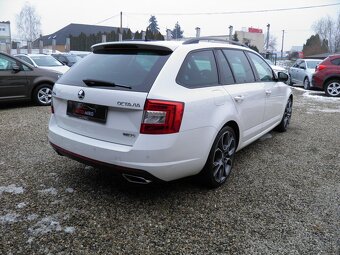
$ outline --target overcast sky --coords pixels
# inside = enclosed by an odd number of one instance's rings
[[[195,36],[195,27],[201,27],[201,36],[228,34],[228,28],[231,24],[235,30],[240,30],[244,27],[262,28],[266,32],[268,22],[270,26],[270,31],[277,39],[277,49],[281,51],[282,30],[285,30],[284,50],[289,50],[293,46],[302,46],[313,33],[312,24],[319,19],[328,15],[335,20],[340,11],[340,0],[259,0],[255,1],[237,0],[230,1],[224,0],[208,0],[204,1],[192,0],[124,0],[120,1],[110,0],[25,0],[0,0],[0,21],[11,21],[12,39],[18,39],[16,29],[15,18],[26,1],[32,4],[41,18],[42,31],[43,35],[53,33],[71,23],[92,24],[111,26],[120,26],[119,12],[123,11],[123,27],[128,27],[134,32],[138,30],[145,30],[151,14],[156,16],[161,33],[165,34],[166,28],[173,29],[176,22],[178,21],[186,37]],[[339,4],[326,7],[281,11],[263,11],[277,9],[296,8],[329,4]],[[252,13],[236,13],[249,11]]]

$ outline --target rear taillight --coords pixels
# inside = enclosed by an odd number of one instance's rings
[[[316,67],[316,71],[320,71],[326,68],[326,65],[319,65]]]
[[[143,118],[140,130],[140,133],[145,134],[169,134],[174,133],[178,133],[181,125],[184,108],[184,102],[178,102],[158,100],[147,100],[144,107],[144,111]]]

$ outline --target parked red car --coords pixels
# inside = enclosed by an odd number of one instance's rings
[[[316,68],[316,72],[313,74],[312,79],[312,87],[314,87],[325,91],[326,95],[333,97],[340,97],[340,54],[335,54],[337,55],[332,55],[328,57],[319,64]]]

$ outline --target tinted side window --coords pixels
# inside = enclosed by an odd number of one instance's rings
[[[200,51],[189,53],[184,61],[178,74],[176,80],[178,83],[187,87],[196,87],[209,86],[218,84],[218,75],[217,71],[216,64],[213,52],[210,50],[206,50],[204,51]]]
[[[274,79],[271,67],[262,59],[258,56],[256,54],[252,53],[249,52],[248,54],[253,63],[258,74],[260,80],[263,81],[273,81]]]
[[[332,64],[340,66],[340,58],[335,59],[331,60],[331,62]]]
[[[233,50],[227,49],[229,50],[223,50],[223,52],[226,56],[233,72],[235,79],[237,83],[245,83],[254,82],[255,78],[253,73],[249,62],[244,52],[239,50]]]
[[[0,71],[11,70],[12,70],[12,65],[17,63],[15,61],[5,56],[0,55]]]
[[[19,58],[28,63],[32,65],[34,65],[32,61],[27,57],[23,56],[20,56]]]
[[[306,65],[305,61],[303,61],[299,64],[299,68],[304,69],[306,69]]]
[[[217,60],[217,62],[219,67],[221,83],[224,84],[232,84],[235,82],[234,79],[233,75],[228,62],[227,61],[224,55],[221,50],[219,50],[215,52]]]

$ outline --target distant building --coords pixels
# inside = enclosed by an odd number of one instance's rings
[[[5,21],[1,21],[0,24],[0,51],[8,51],[8,48],[10,48],[11,40],[11,36],[10,23],[9,21],[3,22]]]
[[[242,29],[242,31],[235,31],[235,32],[237,35],[239,42],[250,46],[256,46],[260,53],[262,53],[264,52],[263,47],[264,49],[264,36],[263,31],[262,29],[249,27],[248,29]]]
[[[52,40],[55,39],[56,43],[56,50],[61,52],[65,52],[66,38],[73,36],[78,36],[82,33],[88,36],[92,34],[104,33],[108,34],[114,31],[117,35],[119,31],[119,27],[99,26],[95,25],[77,24],[72,23],[53,33],[48,35],[42,36],[33,42],[33,47],[38,49],[39,45],[39,41],[42,40],[43,42],[43,47],[46,49],[52,49]],[[123,28],[123,32],[128,30],[128,28]]]

